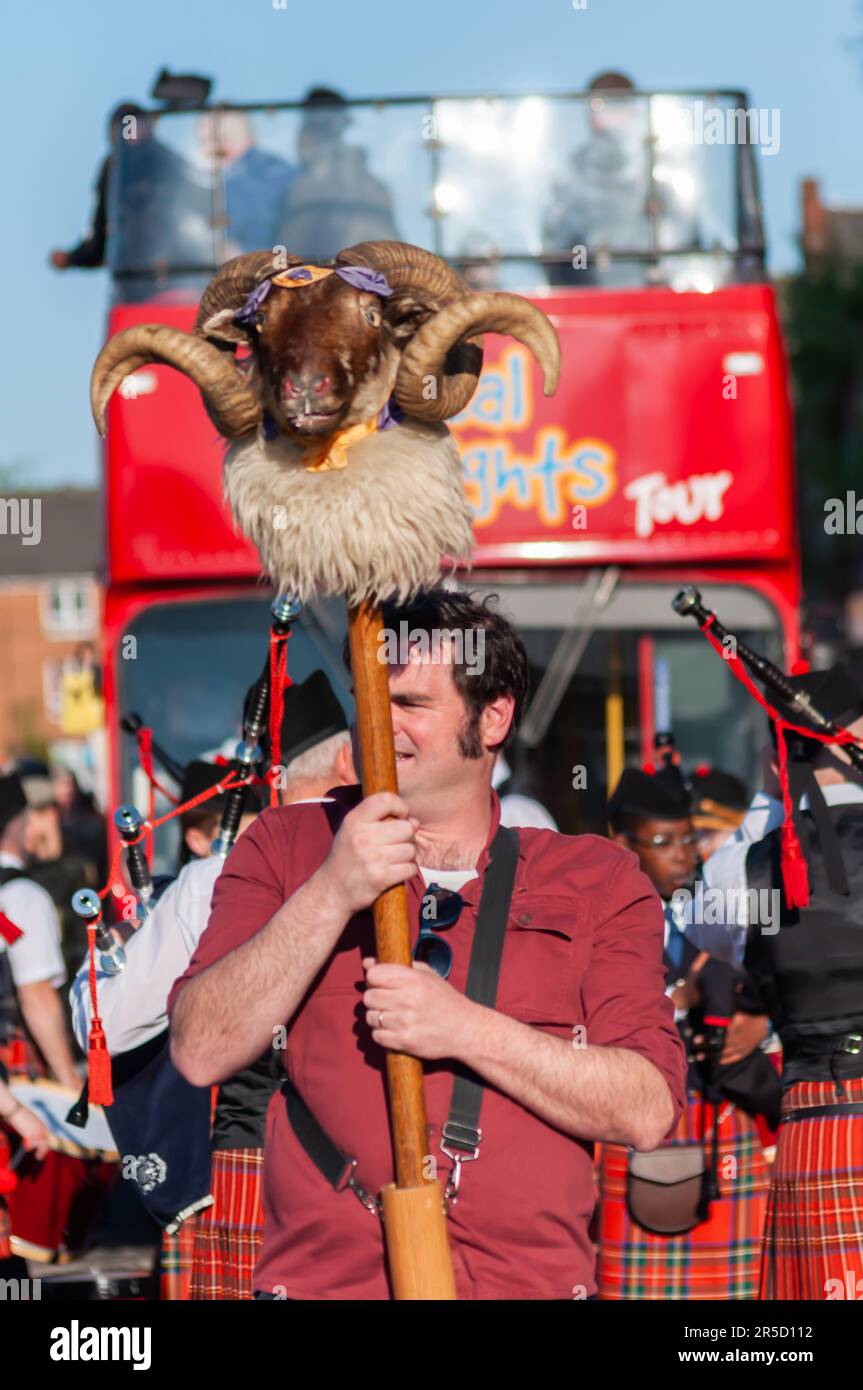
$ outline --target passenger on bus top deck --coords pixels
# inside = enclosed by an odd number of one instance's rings
[[[246,112],[226,110],[201,114],[197,126],[197,137],[200,150],[208,165],[222,171],[228,257],[273,247],[276,243],[281,206],[286,193],[298,170],[280,156],[258,146],[253,124]]]
[[[107,207],[108,185],[114,147],[117,141],[128,127],[130,118],[136,122],[143,121],[145,114],[144,109],[132,102],[123,102],[116,106],[109,116],[108,129],[110,151],[101,164],[96,185],[96,202],[90,230],[78,244],[68,251],[53,250],[49,260],[56,269],[77,268],[98,268],[104,264],[107,232]]]
[[[646,227],[647,169],[641,106],[631,79],[621,73],[607,72],[597,75],[588,86],[588,139],[569,156],[566,180],[553,186],[553,199],[542,224],[543,247],[547,252],[573,250],[573,262],[548,266],[549,280],[555,284],[590,284],[596,282],[595,258],[598,247],[608,245],[637,250],[644,245]],[[585,264],[578,266],[574,253],[579,246],[585,250]]]
[[[352,120],[344,99],[337,91],[322,87],[311,89],[303,101],[304,111],[297,142],[300,172],[289,188],[283,204],[278,241],[291,253],[318,260],[333,258],[341,249],[366,240],[399,240],[389,189],[368,170],[366,151],[359,146],[346,143],[344,133]]]
[[[97,268],[105,263],[108,225],[108,204],[112,204],[112,269],[118,273],[132,272],[135,278],[123,288],[125,300],[149,298],[159,286],[157,275],[183,264],[209,263],[212,258],[212,197],[210,188],[195,178],[193,169],[184,156],[157,137],[158,115],[127,101],[116,108],[108,121],[112,147],[101,168],[97,185],[97,202],[91,231],[81,243],[70,251],[52,251],[51,262],[58,270],[70,267]],[[140,274],[152,270],[152,278]]]
[[[656,162],[647,98],[637,96],[632,81],[622,73],[605,72],[592,79],[588,91],[588,138],[570,157],[566,180],[553,186],[553,199],[542,224],[543,245],[545,252],[572,252],[572,261],[547,267],[551,284],[597,284],[597,253],[606,248],[619,254],[612,278],[604,276],[603,283],[621,285],[644,284],[644,266],[623,254],[663,250],[690,251],[701,244],[697,191],[698,175],[691,167],[693,151],[679,141]],[[648,174],[653,159],[653,189]],[[575,255],[581,247],[581,262]]]

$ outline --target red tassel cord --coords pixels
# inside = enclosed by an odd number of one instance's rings
[[[281,767],[281,736],[284,713],[284,699],[285,691],[292,683],[287,671],[287,644],[290,632],[280,635],[271,632],[270,643],[270,710],[269,731],[271,755],[270,784],[270,806],[280,805],[280,795],[276,783]]]
[[[140,764],[148,782],[148,806],[146,820],[152,823],[155,812],[155,791],[159,791],[170,801],[176,805],[178,800],[158,780],[155,775],[152,748],[153,731],[150,727],[142,727],[137,731],[136,738],[138,746]],[[152,867],[153,842],[151,837],[144,848],[148,864]]]
[[[0,935],[7,945],[11,946],[24,935],[20,928],[0,910]]]
[[[87,924],[89,961],[88,968],[88,981],[91,1004],[91,1023],[88,1042],[88,1067],[89,1103],[104,1106],[113,1104],[111,1064],[102,1023],[98,1011],[96,979],[96,940],[97,928],[102,919],[101,911],[97,917]]]
[[[97,989],[96,940],[97,929],[102,920],[102,912],[87,924],[88,940],[88,981],[91,1005],[91,1024],[88,1041],[88,1066],[89,1100],[90,1104],[108,1106],[113,1103],[111,1060],[98,1008]],[[147,836],[151,839],[155,829],[216,795],[221,795],[236,786],[250,784],[261,779],[240,778],[232,769],[221,781],[155,820],[145,822],[140,834],[132,843],[138,843]],[[122,897],[129,892],[120,868],[123,853],[130,841],[117,843],[112,856],[107,883],[97,895],[103,901],[110,895]]]
[[[787,729],[828,745],[857,743],[855,737],[846,729],[835,735],[826,735],[785,721],[758,690],[737,654],[723,647],[710,629],[715,618],[712,614],[702,629],[710,645],[724,659],[755,701],[764,709],[776,728],[779,778],[784,812],[784,819],[781,832],[781,861],[784,892],[787,903],[792,909],[808,906],[810,900],[808,870],[793,820],[793,806],[789,783],[787,749],[784,734]]]

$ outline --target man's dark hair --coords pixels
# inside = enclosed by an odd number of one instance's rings
[[[529,686],[528,661],[524,643],[514,627],[492,604],[497,601],[497,595],[479,598],[465,592],[438,588],[424,592],[412,603],[401,605],[390,602],[382,604],[384,628],[398,635],[402,621],[407,624],[408,632],[439,632],[483,630],[483,669],[473,668],[463,662],[453,661],[453,679],[467,710],[467,726],[460,741],[462,756],[479,758],[483,751],[478,732],[480,716],[490,703],[501,696],[512,696],[514,700],[513,716],[506,738],[495,749],[502,752],[513,742],[522,719]],[[346,640],[343,652],[345,666],[350,670],[349,646]]]

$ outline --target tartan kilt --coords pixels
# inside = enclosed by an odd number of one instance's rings
[[[863,1297],[863,1116],[832,1116],[781,1124],[768,1202],[761,1284],[761,1299],[819,1300]],[[783,1096],[783,1111],[838,1103],[833,1082],[801,1082],[793,1084]],[[863,1103],[863,1077],[843,1082],[848,1103]]]
[[[197,1221],[192,1274],[191,1297],[197,1300],[252,1300],[252,1278],[263,1237],[264,1215],[262,1200],[263,1148],[214,1150],[212,1157],[211,1191],[214,1198],[214,1204],[200,1214]]]
[[[195,1213],[182,1222],[178,1230],[172,1235],[162,1231],[160,1269],[160,1301],[186,1301],[192,1298],[190,1290],[196,1224],[201,1213]]]
[[[598,1256],[597,1279],[600,1300],[740,1300],[758,1298],[761,1246],[770,1179],[756,1122],[739,1109],[727,1104],[720,1107],[718,1177],[720,1197],[711,1204],[710,1218],[682,1236],[663,1236],[649,1232],[631,1218],[626,1202],[627,1148],[604,1143],[599,1161]],[[663,1147],[698,1141],[701,1136],[702,1101],[692,1093],[673,1137]],[[712,1106],[704,1107],[706,1136],[712,1136]]]

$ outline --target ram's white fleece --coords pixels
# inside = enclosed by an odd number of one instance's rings
[[[408,420],[402,424],[362,440],[350,448],[348,465],[342,470],[309,473],[300,462],[301,448],[282,436],[268,442],[259,434],[232,444],[225,458],[225,493],[239,528],[259,549],[263,565],[279,591],[295,594],[303,603],[311,597],[345,594],[350,604],[393,596],[402,602],[439,582],[441,558],[467,563],[471,558],[473,541],[470,511],[466,502],[461,464],[447,426]]]

